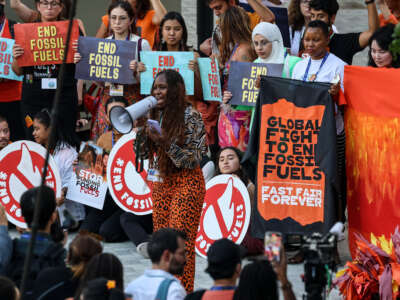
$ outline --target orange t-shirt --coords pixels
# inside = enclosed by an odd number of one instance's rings
[[[255,26],[259,23],[260,23],[261,19],[261,17],[255,12],[252,13],[248,12],[247,13],[250,19],[250,24],[251,30],[253,30]]]
[[[385,19],[383,15],[384,14],[380,14],[379,17],[380,23],[380,27],[382,27],[389,24],[393,24],[395,25],[399,23],[399,21],[392,13],[388,19]]]
[[[3,82],[0,82],[0,102],[8,102],[17,101],[21,99],[22,86],[22,82],[18,81],[11,80],[7,80]],[[6,18],[5,20],[2,33],[0,36],[3,38],[7,38],[12,39],[11,34],[9,30],[8,20]]]
[[[149,43],[151,48],[153,48],[156,32],[158,26],[154,25],[152,22],[153,17],[155,13],[155,11],[153,10],[149,10],[143,19],[138,19],[136,22],[136,26],[138,31],[138,35],[143,38],[147,40]],[[109,16],[105,14],[102,18],[103,25],[104,24],[108,29],[109,23]]]

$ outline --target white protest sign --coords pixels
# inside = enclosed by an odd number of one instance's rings
[[[132,133],[121,137],[112,149],[108,160],[107,169],[107,180],[110,193],[117,205],[125,211],[140,215],[152,214],[153,204],[151,196],[152,192],[152,182],[147,180],[148,161],[144,160],[144,167],[142,172],[138,173],[135,166],[135,154],[133,150],[133,145],[136,134]]]
[[[23,140],[11,144],[0,151],[0,202],[5,208],[7,215],[9,221],[15,225],[22,228],[28,228],[21,213],[19,201],[22,194],[27,190],[31,188],[40,186],[41,180],[46,154],[46,149],[39,144],[29,141]],[[53,158],[50,156],[46,180],[46,184],[54,190],[56,197],[61,197],[61,181],[58,169]]]
[[[207,252],[212,243],[217,240],[223,238],[227,238],[240,245],[249,227],[251,210],[251,205],[248,191],[245,185],[238,177],[230,175],[220,175],[211,179],[206,185],[206,193],[205,197],[197,235],[195,243],[196,253],[205,258],[206,258]]]
[[[102,210],[104,205],[105,197],[107,190],[106,176],[103,162],[107,157],[103,157],[101,148],[93,144],[82,142],[79,157],[78,165],[74,167],[68,187],[66,198],[73,201],[92,207]]]

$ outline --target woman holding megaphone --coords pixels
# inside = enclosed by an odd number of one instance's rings
[[[166,70],[157,74],[152,87],[151,93],[157,100],[157,106],[149,112],[150,118],[158,122],[160,126],[147,125],[138,132],[136,141],[141,141],[140,149],[146,149],[140,154],[148,157],[150,162],[149,179],[153,181],[153,215],[154,231],[164,228],[169,227],[181,230],[187,234],[186,247],[187,261],[181,282],[189,293],[193,290],[195,266],[195,241],[205,193],[205,185],[200,163],[206,151],[206,136],[203,122],[200,114],[186,101],[184,80],[178,72],[171,70]],[[154,122],[147,122],[147,124],[154,124]]]

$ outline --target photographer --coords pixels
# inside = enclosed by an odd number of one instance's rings
[[[238,286],[235,292],[234,300],[245,300],[249,299],[258,300],[279,300],[279,295],[277,281],[278,279],[281,284],[281,290],[285,300],[294,300],[296,298],[292,290],[292,286],[287,277],[287,269],[286,254],[282,248],[280,256],[280,262],[272,262],[272,264],[267,260],[257,260],[245,266],[241,273]]]

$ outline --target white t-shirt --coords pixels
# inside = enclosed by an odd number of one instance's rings
[[[311,64],[309,70],[306,81],[310,81],[310,77],[314,74],[317,74],[315,81],[320,82],[330,83],[334,79],[336,75],[340,75],[341,84],[341,88],[343,91],[344,66],[347,65],[346,63],[330,52],[328,56],[322,67],[320,68],[323,59],[317,60],[312,60],[308,58],[302,60],[295,65],[292,75],[292,79],[303,80],[309,61],[311,60]],[[344,130],[343,118],[340,112],[336,108],[336,124],[337,134],[339,134]]]
[[[157,295],[158,288],[163,280],[168,278],[173,280],[168,290],[167,300],[182,300],[186,297],[186,292],[179,280],[170,274],[162,270],[150,269],[146,270],[144,274],[133,281],[125,288],[125,293],[130,294],[134,300],[142,300],[155,299],[156,293]]]

